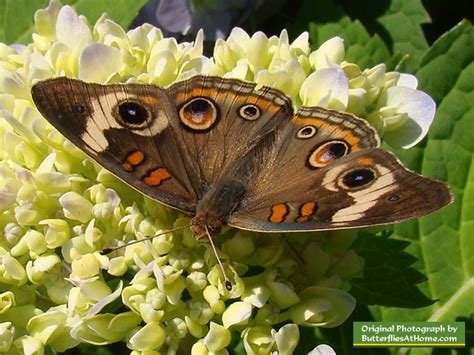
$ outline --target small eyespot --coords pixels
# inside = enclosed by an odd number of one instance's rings
[[[242,106],[241,106],[239,110],[239,115],[243,118],[250,121],[253,121],[259,118],[261,114],[259,107],[253,104],[247,104]]]
[[[119,104],[118,111],[120,116],[122,120],[125,124],[134,126],[142,124],[146,122],[150,115],[149,111],[143,106],[135,102],[127,101],[128,102],[123,102]]]
[[[205,130],[211,127],[217,118],[217,110],[215,104],[207,98],[198,97],[191,100],[184,104],[179,111],[180,121],[186,126],[194,130]]]
[[[376,173],[371,169],[365,168],[363,169],[359,169],[353,170],[347,173],[340,178],[340,183],[342,183],[343,187],[350,189],[356,189],[364,186],[371,183],[375,179]]]
[[[84,106],[80,104],[76,104],[75,106],[74,104],[74,109],[77,113],[81,114],[85,112],[85,108]]]
[[[388,198],[388,201],[393,202],[399,201],[401,199],[400,195],[396,194],[392,194],[394,195],[390,195]]]
[[[308,163],[315,168],[320,168],[325,166],[333,162],[349,153],[350,148],[348,144],[344,141],[340,140],[334,140],[322,144],[315,149],[313,151],[308,159]]]
[[[304,139],[308,139],[312,137],[317,133],[317,129],[315,126],[311,125],[307,125],[298,130],[297,134],[297,138]]]

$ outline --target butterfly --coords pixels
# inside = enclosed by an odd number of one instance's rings
[[[193,216],[190,226],[196,238],[201,239],[216,233],[225,225],[256,232],[288,232],[345,229],[393,223],[424,216],[450,203],[453,197],[444,183],[407,170],[393,154],[380,148],[380,140],[376,132],[365,120],[350,114],[317,107],[300,107],[295,113],[291,100],[281,91],[268,87],[256,88],[256,84],[235,79],[198,75],[165,88],[137,83],[103,85],[62,77],[42,81],[34,85],[31,92],[35,105],[43,116],[67,138],[105,168],[138,191],[157,201]]]

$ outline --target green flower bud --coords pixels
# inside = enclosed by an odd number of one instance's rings
[[[110,259],[109,264],[107,271],[110,275],[116,276],[120,276],[124,275],[127,271],[128,270],[128,266],[123,256],[120,256]]]
[[[229,330],[218,324],[210,321],[210,328],[208,334],[204,337],[203,341],[206,346],[210,352],[216,352],[225,349],[230,343],[231,339],[231,335]]]
[[[207,324],[213,318],[214,314],[213,310],[208,303],[200,301],[189,301],[188,305],[189,313],[190,318],[202,325]]]
[[[298,327],[294,324],[287,324],[283,326],[277,331],[273,333],[273,337],[275,340],[279,355],[292,355],[295,349],[298,344],[299,338],[299,331]]]
[[[0,281],[6,284],[13,285],[17,285],[19,286],[25,284],[27,281],[27,274],[23,266],[14,258],[7,254],[3,255],[0,255]]]
[[[270,291],[270,301],[275,304],[279,307],[283,309],[295,304],[300,300],[295,291],[288,285],[284,283],[271,281],[266,283],[266,285]]]
[[[70,237],[70,228],[67,222],[63,220],[59,219],[44,219],[37,224],[45,226],[44,232],[46,244],[49,249],[54,249],[63,245]]]
[[[30,319],[27,329],[34,338],[41,341],[42,344],[46,344],[50,346],[55,350],[59,352],[65,351],[78,345],[81,342],[70,335],[71,328],[66,325],[67,319],[67,315],[64,308],[59,307],[56,309],[52,308],[47,312],[36,316]]]
[[[252,305],[248,303],[244,302],[235,302],[230,305],[224,312],[222,315],[222,320],[224,328],[228,328],[234,325],[243,325],[247,324],[252,314]]]
[[[27,264],[26,269],[27,274],[30,281],[35,284],[40,284],[47,273],[52,271],[55,266],[61,263],[60,258],[54,254],[49,255],[44,255],[39,257],[33,261],[30,260]]]
[[[100,269],[100,265],[96,257],[92,254],[85,254],[73,260],[71,267],[72,268],[71,277],[72,278],[82,279],[86,279],[95,276],[99,273]]]
[[[129,340],[127,346],[132,349],[143,351],[147,351],[160,348],[164,342],[166,334],[164,329],[157,323],[149,323],[144,326],[137,331]]]
[[[16,305],[15,298],[14,294],[10,291],[5,291],[7,292],[0,293],[0,314],[2,314],[9,310],[10,308],[15,306]]]
[[[89,221],[92,217],[92,211],[93,207],[92,203],[77,193],[72,191],[68,192],[59,198],[59,202],[63,208],[64,213],[67,218],[85,223]]]
[[[118,341],[131,332],[141,322],[141,318],[131,312],[125,312],[117,315],[113,314],[101,314],[82,319],[71,331],[71,335],[76,339],[95,345],[104,345],[113,343]],[[160,335],[157,330],[156,337]]]
[[[41,341],[31,336],[26,336],[26,335],[19,338],[18,338],[14,341],[14,345],[18,353],[23,354],[34,354],[43,355],[44,353],[44,346],[41,342]]]
[[[242,333],[243,341],[245,350],[249,354],[270,354],[275,341],[271,335],[271,326],[258,326],[256,327],[250,327],[245,329]]]
[[[4,353],[8,353],[10,351],[13,341],[15,333],[15,329],[12,324],[11,322],[3,322],[1,323],[0,324],[0,352]]]

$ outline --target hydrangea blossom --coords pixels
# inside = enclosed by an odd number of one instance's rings
[[[344,61],[344,46],[342,38],[334,37],[312,53],[306,32],[290,43],[286,31],[269,38],[260,31],[251,36],[236,27],[226,40],[217,40],[212,58],[204,57],[202,33],[191,43],[177,43],[175,39],[163,37],[159,29],[146,24],[127,32],[103,15],[93,27],[70,7],[52,0],[48,8],[36,12],[33,42],[25,46],[0,44],[0,227],[2,231],[0,248],[0,352],[42,353],[46,346],[60,352],[83,343],[101,345],[124,341],[133,354],[154,353],[191,346],[192,354],[226,354],[233,332],[238,332],[248,353],[292,353],[299,340],[298,326],[334,327],[345,321],[355,307],[355,299],[348,293],[351,279],[361,275],[364,261],[349,248],[356,232],[297,233],[287,237],[289,244],[301,251],[297,256],[281,236],[269,236],[229,229],[216,236],[216,243],[233,285],[230,291],[225,288],[216,260],[208,244],[196,241],[188,229],[165,234],[146,242],[126,246],[121,252],[103,256],[100,251],[107,247],[153,236],[162,231],[189,224],[189,219],[141,195],[95,164],[47,123],[34,106],[30,93],[32,84],[47,78],[63,75],[101,83],[138,82],[166,86],[200,73],[238,78],[278,88],[291,97],[295,106],[314,105],[351,112],[368,118],[392,145],[408,147],[422,139],[434,117],[434,104],[428,95],[416,89],[416,79],[409,75],[386,71],[384,64],[363,71],[355,64]]]

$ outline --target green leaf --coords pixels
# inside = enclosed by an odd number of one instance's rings
[[[391,239],[388,238],[391,233],[384,233],[380,236],[364,232],[360,232],[352,247],[359,256],[363,257],[365,261],[364,272],[364,277],[359,279],[354,279],[351,283],[351,288],[350,293],[356,298],[358,302],[367,305],[378,305],[413,308],[423,307],[431,304],[434,302],[426,297],[415,285],[427,279],[422,274],[411,266],[417,259],[403,250],[411,243],[406,241]],[[406,297],[408,293],[411,297]]]
[[[429,47],[423,32],[421,25],[431,21],[429,16],[422,4],[421,0],[392,0],[389,7],[385,13],[380,17],[377,20],[385,30],[389,38],[383,37],[386,42],[389,43],[392,51],[395,55],[408,55],[408,60],[405,60],[404,66],[404,70],[412,72],[417,69],[421,58]]]
[[[33,17],[36,10],[46,7],[50,1],[46,0],[40,0],[36,1],[24,0],[5,0],[1,2],[0,9],[0,42],[9,44],[18,43],[26,43],[31,41],[31,34],[33,31]]]
[[[351,1],[344,1],[344,8],[350,17],[359,19],[369,32],[378,34],[384,41],[390,49],[394,56],[392,61],[396,63],[402,60],[402,65],[403,71],[413,72],[418,68],[418,64],[422,56],[429,47],[424,35],[421,25],[430,22],[430,18],[423,6],[421,0],[394,0],[388,1],[372,0],[361,6],[359,2]]]
[[[353,21],[349,18],[341,7],[337,5],[334,0],[319,0],[317,1],[305,0],[302,4],[297,16],[298,20],[290,29],[294,36],[306,28],[301,28],[301,24],[309,23],[310,37],[314,50],[327,40],[335,36],[344,37],[346,52],[345,60],[356,63],[363,68],[371,67],[382,62],[388,61],[391,56],[387,47],[381,39],[377,35],[371,36],[359,21]]]
[[[0,41],[8,44],[19,43],[27,43],[31,42],[31,35],[34,30],[34,24],[33,20],[36,10],[47,7],[49,0],[39,0],[35,1],[27,0],[5,0],[0,3]],[[75,9],[77,13],[86,16],[92,25],[104,12],[113,20],[126,29],[137,15],[139,10],[146,4],[147,0],[138,0],[134,1],[122,0],[68,0],[63,3],[68,4]]]
[[[465,353],[466,354],[470,353],[470,354],[474,353],[474,314],[470,313],[472,314],[468,317],[459,317],[455,320],[460,321],[465,323],[465,339],[466,345],[464,349]]]
[[[419,320],[446,321],[471,314],[474,307],[474,171],[473,167],[474,155],[474,28],[468,21],[464,21],[436,41],[421,61],[420,68],[417,74],[421,89],[430,93],[438,104],[438,110],[430,132],[422,147],[396,153],[410,168],[420,171],[425,175],[446,181],[451,187],[455,200],[453,204],[434,214],[413,222],[396,225],[394,234],[399,238],[413,241],[409,249],[412,254],[419,258],[418,267],[429,279],[420,286],[429,298],[440,300],[431,306],[416,310],[409,310],[385,308],[380,309],[379,317],[384,320]]]

